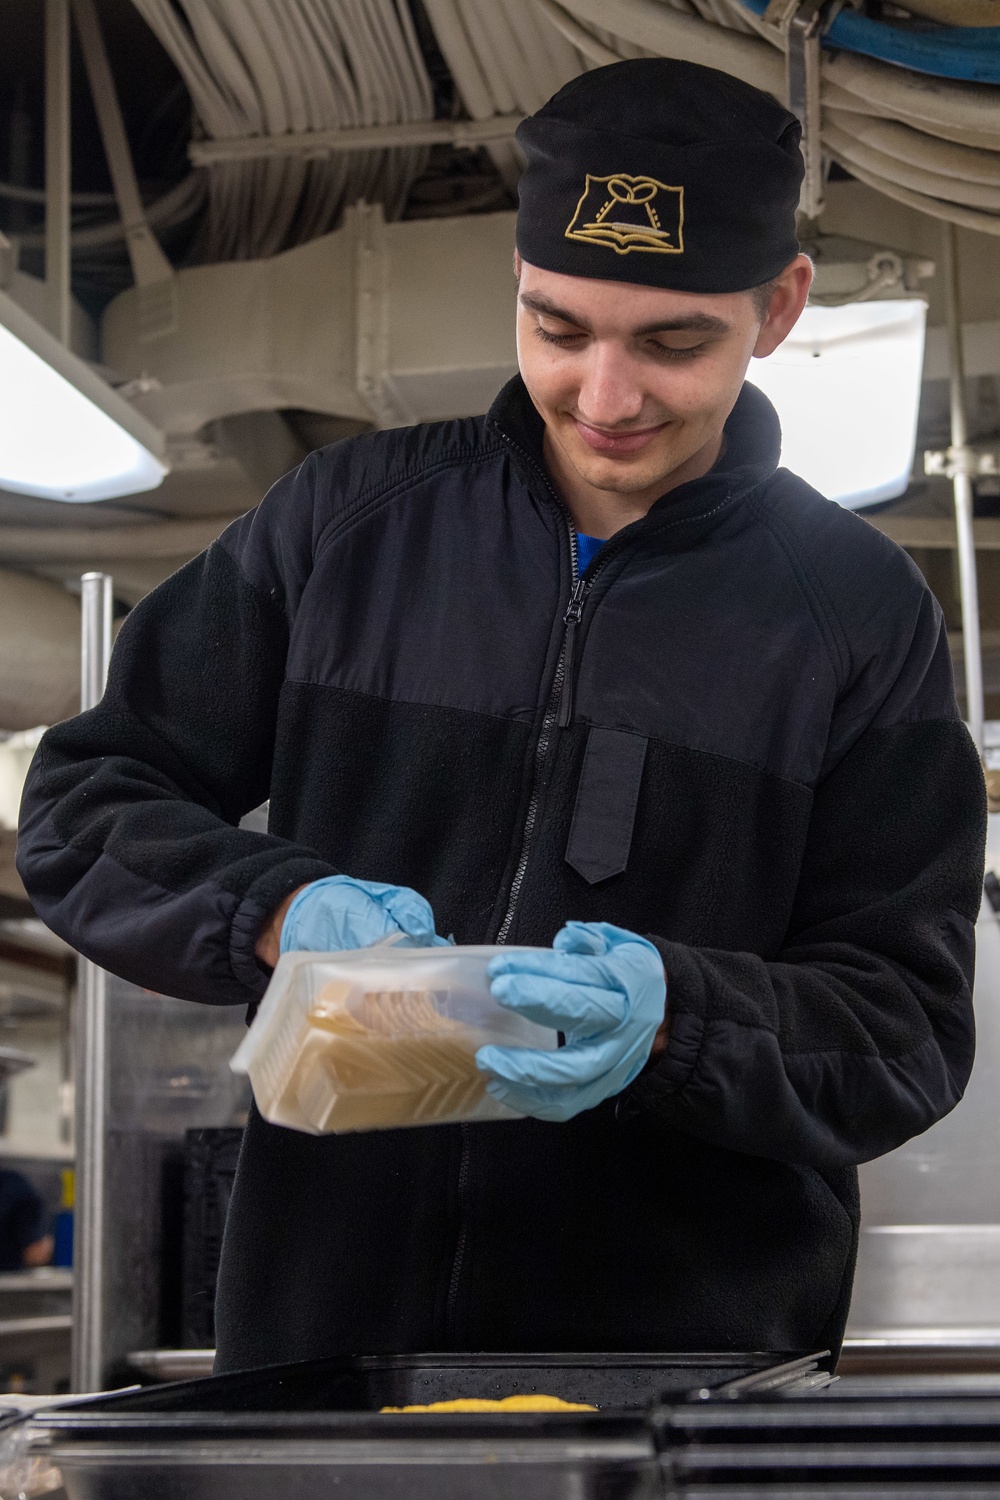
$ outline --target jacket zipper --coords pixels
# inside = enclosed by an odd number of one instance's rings
[[[568,527],[572,569],[572,588],[569,602],[563,618],[564,632],[562,645],[548,705],[536,747],[533,786],[523,832],[521,852],[512,883],[505,915],[495,940],[499,944],[504,944],[509,934],[526,871],[539,805],[540,771],[550,747],[553,728],[563,729],[569,726],[573,715],[577,632],[582,618],[586,599],[596,580],[611,555],[619,550],[631,531],[630,525],[603,544],[601,555],[591,566],[586,577],[579,576],[577,535],[573,522],[564,505],[549,488]]]
[[[574,656],[576,631],[582,616],[584,601],[588,586],[581,577],[575,584],[564,619],[565,632],[564,639],[564,667],[557,722],[557,728],[566,728],[570,723],[572,712]]]
[[[510,890],[506,912],[496,936],[496,944],[505,944],[511,928],[527,867],[540,802],[540,774],[549,750],[553,730],[559,719],[567,668],[572,662],[572,636],[578,616],[570,624],[570,613],[575,605],[582,609],[583,583],[579,576],[576,532],[565,512],[565,508],[558,501],[560,511],[567,525],[570,545],[572,589],[570,602],[564,620],[564,634],[552,687],[535,750],[532,789],[524,825],[521,850]]]

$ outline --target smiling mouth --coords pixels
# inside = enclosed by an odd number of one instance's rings
[[[665,422],[642,430],[629,430],[610,432],[595,428],[575,417],[573,421],[578,434],[593,451],[609,456],[621,456],[630,455],[640,451],[649,445],[669,424]]]

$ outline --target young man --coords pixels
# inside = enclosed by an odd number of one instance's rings
[[[485,418],[369,435],[316,452],[205,553],[142,601],[122,628],[103,704],[45,736],[25,792],[19,867],[41,917],[93,959],[138,982],[211,1004],[258,999],[279,949],[357,947],[399,927],[428,939],[553,946],[548,953],[495,960],[494,993],[567,1034],[557,1054],[483,1050],[491,1090],[527,1117],[507,1123],[312,1138],[250,1119],[228,1222],[217,1314],[220,1370],[346,1351],[837,1348],[847,1315],[858,1223],[856,1166],[925,1129],[959,1100],[973,1059],[971,986],[984,831],[982,772],[956,709],[942,615],[905,553],[781,469],[776,414],[743,376],[795,323],[811,276],[793,235],[801,165],[796,121],[766,96],[710,69],[645,59],[591,72],[568,86],[518,132],[527,160],[518,219],[520,371]],[[270,834],[238,830],[241,815],[270,795]]]

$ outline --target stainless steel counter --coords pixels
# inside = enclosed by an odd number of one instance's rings
[[[951,1114],[923,1135],[861,1169],[862,1228],[857,1271],[847,1333],[849,1339],[877,1336],[919,1340],[926,1330],[934,1330],[934,1340],[979,1337],[988,1343],[1000,1336],[1000,1175],[997,1165],[1000,1143],[1000,921],[984,900],[977,928],[977,967],[975,993],[978,1055],[966,1096]],[[1000,871],[1000,813],[989,818],[988,864]]]

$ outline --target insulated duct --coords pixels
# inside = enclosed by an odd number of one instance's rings
[[[178,566],[206,548],[235,517],[226,515],[118,526],[24,526],[0,525],[0,564],[21,565],[34,569],[48,565],[69,567],[74,573],[134,560],[174,562]],[[0,573],[3,580],[24,575]]]
[[[133,403],[173,438],[195,433],[210,421],[240,413],[298,408],[388,427],[483,412],[517,365],[514,341],[513,213],[386,223],[378,206],[359,205],[347,213],[342,229],[268,259],[183,268],[176,273],[177,321],[174,331],[144,343],[140,296],[134,287],[114,300],[103,315],[104,360],[126,376],[145,377]]]

